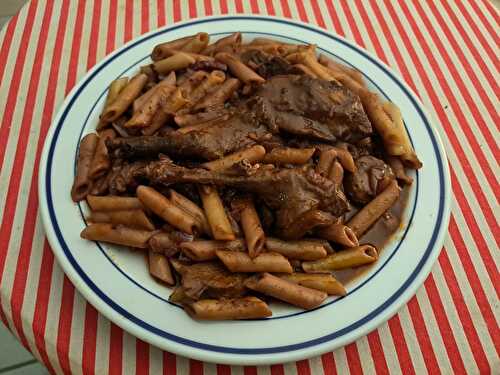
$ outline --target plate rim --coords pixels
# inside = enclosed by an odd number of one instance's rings
[[[416,95],[403,79],[388,66],[374,55],[344,38],[329,31],[307,23],[272,16],[241,14],[232,16],[215,16],[199,18],[177,23],[153,30],[130,41],[103,59],[84,75],[66,97],[52,122],[44,143],[42,154],[38,181],[40,208],[43,223],[51,248],[63,270],[81,294],[107,318],[131,334],[166,350],[172,351],[178,354],[211,362],[234,364],[266,364],[286,362],[316,355],[333,348],[342,346],[355,340],[373,330],[396,314],[400,308],[406,304],[427,277],[439,254],[447,231],[450,213],[451,193],[450,175],[445,150],[438,130],[433,124],[434,122]],[[421,113],[423,118],[428,124],[436,145],[436,155],[442,159],[444,197],[442,218],[433,246],[425,263],[409,284],[387,308],[368,322],[355,329],[348,335],[304,348],[266,354],[234,354],[226,352],[210,351],[181,343],[149,332],[114,309],[84,282],[82,282],[82,277],[65,256],[51,222],[46,201],[45,181],[47,174],[47,162],[54,134],[66,108],[82,85],[98,69],[119,54],[155,34],[159,34],[200,23],[207,23],[215,21],[237,20],[263,20],[284,23],[291,27],[305,28],[341,42],[378,64],[395,82],[403,88]]]

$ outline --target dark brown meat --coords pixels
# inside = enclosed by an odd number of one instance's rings
[[[365,204],[372,200],[375,196],[383,190],[391,180],[395,178],[391,168],[383,161],[372,156],[362,156],[356,160],[357,171],[352,174],[347,174],[344,180],[344,187],[350,199],[357,203]]]
[[[212,160],[220,158],[227,154],[255,144],[262,140],[271,137],[266,128],[257,124],[250,114],[234,116],[223,122],[214,124],[201,130],[196,130],[186,133],[176,131],[169,133],[164,137],[150,136],[145,136],[114,139],[107,143],[108,149],[118,151],[115,156],[128,159],[137,158],[156,158],[160,152],[172,157],[191,158],[207,160]]]
[[[187,265],[173,259],[172,264],[177,271],[181,274],[181,284],[186,295],[190,298],[197,300],[203,295],[208,298],[223,298],[240,297],[246,292],[243,283],[246,277],[244,274],[229,272],[220,262],[204,262]]]
[[[249,175],[237,175],[220,172],[213,172],[198,168],[188,169],[174,164],[168,161],[151,162],[145,169],[138,172],[152,183],[167,185],[184,182],[191,183],[214,184],[218,186],[227,186],[236,188],[242,191],[253,193],[261,199],[272,209],[276,211],[278,228],[285,228],[293,223],[305,213],[311,210],[321,210],[329,212],[335,216],[340,216],[349,210],[349,205],[342,191],[331,181],[316,173],[311,168],[293,168],[287,169],[265,168],[259,168]]]
[[[359,98],[349,90],[335,83],[306,76],[287,75],[272,77],[259,87],[248,102],[248,106],[256,115],[261,123],[265,124],[272,133],[284,132],[329,142],[340,140],[350,142],[366,137],[372,133],[372,128],[368,118],[365,113]]]

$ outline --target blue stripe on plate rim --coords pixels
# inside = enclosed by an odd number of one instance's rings
[[[95,69],[76,90],[61,115],[53,133],[53,138],[48,150],[45,181],[44,180],[48,215],[55,235],[68,261],[87,286],[104,302],[112,309],[134,324],[151,333],[175,342],[198,349],[214,352],[247,355],[280,353],[299,350],[319,345],[338,338],[362,326],[383,312],[403,294],[420,272],[431,254],[445,219],[445,203],[450,199],[445,194],[445,179],[446,169],[439,151],[438,142],[427,119],[419,105],[409,91],[394,75],[389,69],[363,50],[358,48],[344,40],[319,29],[303,24],[280,19],[265,17],[232,16],[230,17],[216,17],[188,22],[173,26],[142,37],[119,50]],[[342,44],[360,54],[383,70],[405,93],[412,103],[422,119],[431,140],[437,163],[439,175],[439,203],[437,219],[432,235],[422,257],[414,270],[394,294],[378,307],[364,317],[346,327],[318,338],[295,344],[265,348],[235,348],[201,343],[174,335],[155,327],[131,314],[115,302],[98,288],[81,268],[76,261],[66,243],[59,227],[53,205],[53,200],[51,186],[51,167],[55,148],[61,127],[69,111],[83,90],[95,75],[115,58],[131,48],[155,36],[174,30],[198,24],[229,20],[256,20],[273,23],[280,23],[302,28],[317,33]]]
[[[365,285],[377,275],[387,264],[395,254],[406,237],[408,231],[412,224],[418,199],[420,179],[418,169],[416,172],[415,191],[415,198],[409,220],[402,235],[399,239],[398,243],[384,263],[369,277],[356,287],[348,292],[345,296],[337,297],[331,301],[309,310],[304,310],[284,315],[273,317],[257,319],[249,319],[246,321],[261,320],[272,320],[281,319],[304,314],[320,309],[335,303],[351,295]],[[171,302],[145,287],[135,280],[114,262],[100,243],[96,241],[95,245],[116,270],[132,283],[139,288],[156,298],[175,307],[182,309],[181,305]],[[107,86],[97,98],[90,109],[81,128],[78,139],[81,139],[91,114],[94,110],[97,104],[108,90]],[[252,34],[262,36],[283,37],[305,45],[305,41],[280,34],[251,31],[246,30],[244,34]],[[120,74],[113,78],[114,80],[122,76],[125,72],[149,58],[149,54],[125,68]],[[379,91],[388,100],[390,100],[389,96],[369,77],[362,73]],[[336,57],[345,63],[352,66],[349,62],[337,55],[318,46],[317,48]],[[76,176],[76,164],[79,147],[79,143],[76,144],[74,155],[74,173]],[[82,220],[87,226],[81,202],[79,202],[78,206]],[[225,35],[233,33],[234,31],[210,34],[212,36]],[[411,134],[408,132],[412,144]]]

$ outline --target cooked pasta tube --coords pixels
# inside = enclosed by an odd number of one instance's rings
[[[151,231],[155,229],[153,224],[145,214],[143,210],[136,209],[134,210],[106,211],[96,211],[92,212],[88,218],[87,217],[88,221],[95,223],[101,223],[122,224],[128,227],[135,228],[145,229]]]
[[[352,154],[347,150],[340,148],[336,147],[338,148],[333,148],[335,149],[337,158],[344,169],[352,173],[355,173],[357,169],[356,165],[353,158]]]
[[[168,120],[171,116],[170,114],[161,109],[159,109],[155,114],[152,119],[150,125],[141,129],[141,133],[144,135],[152,135],[155,133],[166,124]]]
[[[251,258],[255,258],[263,251],[266,237],[252,199],[245,199],[240,202],[241,206],[241,210],[240,214],[241,218],[241,225],[243,229],[248,250],[248,254]]]
[[[319,63],[333,70],[339,70],[344,73],[348,75],[352,79],[361,85],[365,87],[365,84],[362,73],[355,69],[347,66],[338,62],[337,62],[323,54],[320,54],[318,60]]]
[[[94,180],[103,176],[108,172],[111,166],[108,153],[107,148],[105,143],[107,139],[112,139],[116,137],[116,132],[112,129],[106,129],[99,133],[99,139],[97,143],[96,147],[89,172],[89,178]]]
[[[235,236],[225,210],[221,199],[215,187],[204,185],[206,186],[199,186],[199,192],[203,203],[203,207],[210,227],[213,238],[217,240],[234,240]]]
[[[209,299],[201,300],[183,305],[185,310],[192,318],[206,320],[223,320],[246,319],[264,318],[272,315],[272,312],[264,301],[252,296],[247,297],[226,299]]]
[[[157,215],[162,218],[172,226],[190,234],[199,233],[201,229],[195,219],[184,211],[175,205],[163,195],[152,188],[142,185],[137,187],[136,194],[140,201],[148,208]]]
[[[176,54],[161,60],[154,62],[153,67],[155,71],[159,74],[166,74],[172,71],[186,68],[197,61],[194,58],[188,54],[183,52],[177,52]]]
[[[383,104],[383,109],[392,122],[393,126],[392,130],[387,132],[385,138],[382,132],[377,129],[381,134],[387,153],[393,156],[396,155],[408,166],[415,169],[421,168],[422,164],[418,158],[411,144],[408,134],[404,125],[401,113],[398,107],[393,103],[387,102]],[[397,140],[395,145],[396,138]]]
[[[247,246],[243,240],[238,239],[236,240],[228,241],[206,240],[197,240],[188,242],[184,242],[179,245],[183,253],[184,254],[193,260],[198,261],[205,261],[215,259],[217,259],[216,250],[245,251]]]
[[[214,44],[208,45],[206,49],[201,52],[205,55],[212,55],[218,52],[228,49],[237,49],[241,45],[241,41],[242,37],[240,32],[236,32],[218,40]]]
[[[156,90],[160,87],[174,87],[176,83],[176,76],[173,70],[169,75],[135,100],[134,99],[133,107],[134,115],[141,108],[143,108],[150,99],[152,95],[156,93]]]
[[[322,175],[323,176],[327,177],[329,176],[329,172],[337,156],[336,150],[332,148],[330,149],[321,151],[318,163],[316,167],[316,173],[318,173]]]
[[[375,262],[378,258],[378,251],[373,245],[361,245],[359,246],[340,251],[330,255],[325,258],[319,260],[303,262],[302,265],[303,270],[307,273],[321,273],[350,268],[357,267]]]
[[[386,188],[370,202],[362,208],[348,221],[347,225],[351,228],[358,239],[387,211],[399,197],[401,190],[398,185],[396,180],[392,180]]]
[[[315,260],[323,258],[327,256],[327,250],[324,245],[324,244],[318,241],[301,240],[293,241],[285,241],[275,238],[268,238],[266,240],[265,246],[268,251],[279,253],[289,259],[306,260]]]
[[[121,225],[114,225],[106,223],[89,224],[80,234],[81,237],[88,240],[106,242],[139,248],[147,248],[147,243],[149,239],[155,232],[129,228]]]
[[[251,162],[256,162],[261,160],[267,152],[263,146],[257,145],[228,155],[220,159],[219,159],[201,164],[205,168],[212,171],[220,171],[229,168],[243,160],[247,160]]]
[[[304,74],[309,76],[313,78],[318,78],[317,74],[314,73],[310,68],[303,64],[299,63],[300,64],[294,64],[293,67]]]
[[[319,228],[316,232],[319,237],[323,238],[348,247],[355,247],[359,245],[358,240],[353,230],[349,227],[343,224],[335,223],[325,227]]]
[[[413,182],[413,178],[407,175],[403,164],[400,158],[396,157],[387,157],[387,163],[388,163],[397,179],[407,185],[411,185]]]
[[[128,77],[124,77],[117,79],[112,82],[109,87],[108,94],[105,103],[103,112],[116,98],[117,98],[119,94],[128,83]],[[96,130],[100,130],[105,127],[110,123],[107,122],[99,121],[98,126],[97,124]]]
[[[245,252],[216,250],[216,255],[231,272],[273,272],[292,273],[293,271],[289,261],[282,255],[277,253],[267,252],[262,253],[253,259]]]
[[[180,127],[182,128],[176,130],[177,132],[182,134],[186,134],[193,131],[201,131],[221,122],[226,121],[229,117],[230,116],[226,114],[219,118],[218,118],[198,124],[196,124],[188,126]]]
[[[344,169],[339,161],[335,160],[332,165],[328,174],[328,178],[338,185],[342,184],[343,179],[344,175]]]
[[[148,254],[149,271],[151,275],[169,285],[175,285],[175,280],[172,274],[170,267],[169,262],[166,256],[162,254],[154,252],[150,250]]]
[[[161,60],[168,56],[166,51],[173,50],[180,50],[184,46],[191,40],[197,37],[197,35],[192,35],[185,37],[157,45],[154,48],[151,55],[151,60],[156,61]]]
[[[105,122],[110,122],[114,121],[120,117],[127,109],[139,95],[141,91],[147,82],[149,78],[144,74],[138,74],[130,80],[126,86],[122,89],[114,101],[110,105],[106,107],[101,116],[101,120]]]
[[[219,70],[213,70],[208,76],[187,96],[187,100],[194,105],[196,103],[202,99],[212,88],[224,81],[226,77],[225,73]]]
[[[204,50],[207,46],[209,42],[209,35],[205,32],[199,32],[192,38],[187,41],[187,43],[180,47],[181,50],[187,52],[198,53]]]
[[[203,232],[207,234],[211,233],[209,225],[207,219],[203,210],[197,204],[193,202],[183,195],[179,193],[174,190],[170,189],[168,193],[168,197],[172,203],[183,210],[195,219],[199,223],[199,227],[202,228]]]
[[[344,286],[330,274],[318,274],[296,273],[291,273],[293,274],[279,275],[280,278],[293,283],[309,288],[321,291],[326,293],[329,295],[338,295],[342,296],[346,294],[346,291]]]
[[[264,273],[253,276],[245,281],[245,286],[248,288],[263,294],[268,295],[280,300],[305,309],[311,309],[320,305],[327,298],[327,294],[318,290],[308,288],[280,278],[269,273]]]
[[[121,211],[139,209],[143,211],[144,207],[138,198],[132,197],[110,196],[101,196],[87,195],[87,202],[93,211]]]
[[[179,88],[184,96],[187,97],[199,84],[203,80],[208,76],[208,72],[200,70],[188,75],[187,73],[180,77],[177,83]]]
[[[197,103],[193,108],[195,110],[214,107],[222,104],[231,97],[236,90],[241,86],[241,82],[235,78],[230,78],[226,80],[212,92],[210,93]]]
[[[84,199],[91,189],[92,183],[89,174],[92,164],[93,158],[99,137],[94,133],[90,133],[83,138],[80,143],[77,164],[76,173],[71,192],[72,199],[76,202]]]
[[[318,62],[315,56],[311,52],[307,51],[300,51],[302,52],[297,52],[289,54],[286,59],[293,64],[298,64],[296,63],[302,64],[306,66],[319,78],[324,79],[330,81],[336,81],[332,74],[323,66]]]
[[[228,53],[220,52],[215,55],[216,59],[223,63],[227,65],[232,74],[242,81],[246,84],[255,83],[262,83],[266,80],[263,78],[242,62],[236,57]]]
[[[299,165],[307,163],[311,158],[315,152],[315,148],[304,148],[302,149],[285,147],[283,148],[275,148],[265,155],[263,162],[265,163],[279,165],[288,164],[292,164]]]

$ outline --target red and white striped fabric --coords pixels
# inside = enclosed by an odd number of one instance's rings
[[[52,373],[126,374],[295,374],[426,373],[500,373],[499,272],[499,154],[499,12],[489,0],[406,1],[402,0],[344,1],[314,0],[203,0],[48,0],[29,2],[0,33],[0,318],[21,341]],[[254,367],[227,366],[203,363],[163,352],[124,332],[101,315],[81,297],[59,267],[47,243],[38,211],[37,186],[39,158],[47,130],[57,109],[70,89],[95,63],[130,39],[157,27],[196,17],[235,13],[260,13],[302,20],[344,36],[372,52],[398,72],[415,91],[436,120],[448,154],[454,195],[448,236],[433,272],[411,300],[399,313],[372,333],[345,347],[312,359],[281,365]]]

